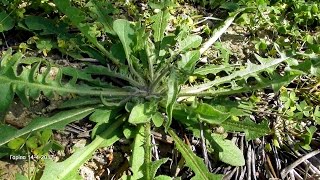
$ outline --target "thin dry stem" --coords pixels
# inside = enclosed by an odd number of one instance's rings
[[[281,173],[281,177],[284,179],[290,171],[303,162],[304,162],[308,159],[318,154],[319,152],[320,154],[320,150],[316,150],[312,152],[311,152],[300,158],[290,165],[282,170]]]

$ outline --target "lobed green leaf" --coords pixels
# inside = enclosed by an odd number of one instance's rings
[[[202,42],[202,40],[201,36],[195,35],[190,35],[188,36],[184,39],[178,42],[179,43],[179,47],[178,52],[183,52],[191,49],[196,48],[200,46]]]
[[[169,77],[167,86],[168,88],[167,99],[166,108],[166,112],[168,117],[168,121],[166,122],[165,127],[167,130],[170,126],[172,121],[172,114],[174,106],[176,102],[177,96],[179,89],[177,73],[174,71],[173,70]]]
[[[151,104],[147,102],[146,102],[144,103],[143,103],[135,105],[131,111],[129,118],[129,123],[134,124],[140,124],[149,122],[151,119],[152,115],[154,112],[153,108]]]
[[[113,57],[111,53],[107,51],[103,45],[99,42],[98,41],[96,37],[92,34],[90,34],[90,26],[87,24],[82,22],[85,18],[85,13],[83,12],[79,9],[75,7],[71,6],[70,1],[60,0],[54,0],[54,2],[61,12],[62,12],[67,15],[70,20],[71,20],[72,24],[76,26],[87,39],[102,52],[105,56],[111,60],[114,64],[119,65],[119,61],[115,58]]]
[[[211,134],[210,136],[210,133],[206,132],[205,135],[206,138],[215,151],[214,153],[217,153],[219,157],[219,160],[225,163],[229,164],[233,166],[241,166],[245,165],[245,161],[243,153],[232,141],[223,138],[222,135],[216,134]]]
[[[133,38],[135,31],[132,24],[128,21],[124,19],[118,19],[113,22],[113,28],[116,33],[118,36],[123,46],[126,56],[127,60],[130,61],[130,57],[132,52],[132,48],[131,47],[133,44]]]
[[[193,51],[189,51],[184,54],[181,54],[181,61],[178,61],[178,68],[179,68],[190,74],[193,73],[194,68],[200,57],[200,52],[197,50]]]
[[[271,133],[270,128],[269,130],[268,122],[265,120],[258,124],[252,121],[248,118],[246,118],[242,121],[235,121],[231,119],[229,119],[220,124],[226,130],[230,132],[237,131],[241,132],[245,132],[247,141],[255,139]]]
[[[153,23],[152,25],[152,29],[154,33],[153,35],[154,37],[154,41],[157,42],[162,41],[162,40],[164,37],[164,33],[168,24],[170,16],[169,10],[163,10],[165,11],[161,11],[155,15],[151,16],[150,18]]]

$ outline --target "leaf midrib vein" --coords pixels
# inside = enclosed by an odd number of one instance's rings
[[[24,84],[24,86],[33,87],[35,87],[39,89],[40,90],[46,89],[47,90],[51,90],[59,92],[65,92],[79,94],[89,95],[93,95],[100,96],[100,95],[109,96],[115,95],[116,96],[128,96],[132,93],[128,92],[125,91],[120,93],[118,89],[110,90],[112,89],[95,90],[87,89],[89,90],[83,89],[84,90],[79,89],[63,87],[50,86],[50,85],[43,84],[31,82],[27,82],[20,79],[11,79],[5,76],[0,76],[0,82],[3,81],[4,81],[15,84]]]
[[[252,71],[248,71],[247,67],[245,70],[238,71],[228,76],[206,83],[196,86],[191,87],[187,87],[181,91],[183,92],[201,89],[202,91],[208,89],[213,86],[218,85],[223,83],[228,82],[240,75],[243,77],[244,76],[246,76],[250,74],[254,74],[259,72],[264,69],[266,69],[270,67],[278,64],[288,59],[290,57],[282,57],[284,58],[275,59],[274,61],[267,63],[263,65],[257,65],[258,67]],[[241,73],[245,73],[246,74],[241,74]]]

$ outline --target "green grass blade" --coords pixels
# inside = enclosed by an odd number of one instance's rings
[[[102,146],[104,147],[109,146],[119,140],[120,131],[117,131],[122,124],[126,118],[125,117],[121,117],[107,128],[101,135],[96,136],[93,142],[92,142],[87,146],[77,151],[65,161],[56,163],[49,159],[45,161],[46,165],[43,175],[40,180],[54,179],[65,180],[73,180],[79,178],[78,171],[79,167],[88,160],[90,159],[95,150]]]
[[[169,129],[168,132],[170,135],[174,140],[176,148],[179,150],[186,162],[186,165],[192,169],[194,171],[195,175],[192,179],[211,180],[220,179],[224,176],[215,174],[209,172],[202,159],[196,156],[192,151],[177,135],[172,129]]]
[[[94,111],[96,109],[93,107],[85,107],[87,108],[76,109],[65,111],[58,113],[53,116],[48,118],[42,117],[34,119],[33,121],[24,128],[16,131],[15,133],[5,134],[5,136],[0,136],[0,146],[1,146],[16,138],[26,135],[32,132],[47,129],[61,129],[65,127],[66,125],[70,123],[81,119],[85,117]],[[1,126],[0,129],[1,132],[6,131],[5,127]]]
[[[200,49],[200,54],[202,54],[210,48],[221,36],[230,26],[233,22],[238,14],[242,12],[242,11],[246,9],[241,9],[231,15],[230,17],[226,19],[224,23],[218,28],[213,31],[213,36],[206,42],[203,45]]]

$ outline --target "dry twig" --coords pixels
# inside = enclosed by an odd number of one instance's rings
[[[320,150],[316,150],[312,152],[311,152],[300,158],[290,165],[282,170],[281,173],[281,178],[284,179],[290,171],[303,162],[312,157],[318,154],[319,152],[320,154]]]

